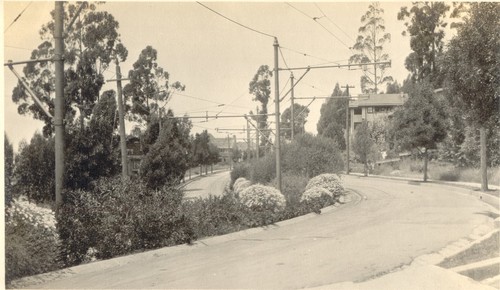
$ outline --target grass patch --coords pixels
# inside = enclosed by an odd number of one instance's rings
[[[499,244],[500,232],[497,231],[490,237],[484,240],[480,243],[476,244],[469,248],[459,253],[454,256],[447,258],[438,265],[444,268],[451,268],[493,258],[500,256],[500,248]],[[496,266],[498,270],[498,265],[496,265]]]

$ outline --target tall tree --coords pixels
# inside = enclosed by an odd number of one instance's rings
[[[435,87],[441,87],[442,79],[440,69],[437,65],[437,61],[438,55],[442,53],[444,44],[444,29],[447,25],[446,18],[446,14],[449,10],[450,6],[443,2],[413,2],[413,6],[409,9],[403,6],[398,14],[398,20],[403,20],[407,30],[402,32],[404,36],[408,33],[410,36],[410,46],[412,51],[405,60],[405,67],[411,72],[413,82],[419,82],[427,78],[432,81]]]
[[[374,153],[373,155],[375,143],[371,136],[369,126],[367,121],[364,119],[360,126],[358,126],[355,132],[352,145],[354,153],[356,154],[359,159],[364,165],[364,175],[367,176],[368,174],[368,162],[374,159]]]
[[[257,71],[253,78],[249,84],[249,92],[254,96],[253,100],[261,103],[261,110],[259,110],[259,114],[263,114],[263,116],[258,116],[258,128],[262,130],[267,129],[268,125],[267,120],[268,119],[266,114],[268,113],[267,106],[271,93],[271,86],[270,80],[274,73],[270,70],[268,65],[261,65]],[[268,140],[269,135],[270,134],[263,130],[264,138],[260,138],[261,142],[261,146],[267,147],[269,142]]]
[[[396,79],[394,82],[387,83],[386,90],[386,94],[395,94],[402,93],[402,88],[400,84],[399,84]]]
[[[80,126],[83,126],[84,119],[90,117],[94,105],[98,99],[100,91],[104,83],[103,73],[108,67],[113,57],[118,57],[123,60],[127,57],[127,51],[120,41],[118,31],[118,23],[111,14],[105,11],[96,11],[96,4],[91,3],[84,6],[73,28],[64,39],[65,43],[65,53],[64,51],[66,85],[64,98],[65,102],[66,122],[72,122],[78,108],[81,118]],[[54,66],[49,62],[29,63],[24,67],[23,71],[26,82],[52,114],[54,114]],[[31,114],[35,119],[45,121],[44,134],[48,136],[54,131],[51,121],[31,99],[22,85],[18,84],[13,90],[12,99],[18,106],[18,112],[24,115]],[[41,27],[40,35],[43,42],[31,53],[31,59],[50,58],[54,57],[54,47],[52,43],[54,28],[54,19]],[[75,15],[80,3],[64,3],[64,19],[69,22]],[[52,19],[56,12],[51,11]]]
[[[158,52],[151,46],[147,46],[140,54],[137,61],[133,65],[133,69],[129,71],[128,77],[130,81],[124,88],[125,103],[130,99],[132,104],[126,106],[126,110],[129,114],[130,119],[141,122],[142,121],[151,122],[152,117],[160,118],[162,113],[165,113],[165,105],[169,100],[174,90],[183,91],[186,87],[179,82],[170,83],[170,74],[162,68],[157,62]]]
[[[500,26],[498,22],[500,18],[500,3],[471,3],[469,15],[458,29],[458,34],[450,42],[445,56],[446,80],[446,86],[449,91],[449,96],[458,109],[464,112],[469,122],[480,129],[481,151],[481,173],[482,179],[481,188],[484,192],[488,189],[487,174],[487,149],[486,145],[487,129],[492,128],[499,122],[498,114],[500,94],[500,63],[498,51],[500,44]]]
[[[316,127],[319,135],[333,139],[334,139],[341,150],[345,150],[346,146],[345,134],[346,122],[346,107],[348,103],[347,99],[332,98],[323,103],[320,112],[320,117]],[[339,97],[346,96],[346,92],[343,93],[338,83],[337,82],[330,97]]]
[[[406,150],[418,150],[422,152],[424,157],[424,176],[423,180],[427,181],[428,177],[427,173],[428,153],[428,149],[436,149],[439,142],[443,141],[446,136],[447,130],[446,114],[442,103],[434,95],[432,85],[428,82],[420,82],[412,85],[409,90],[409,97],[402,107],[395,111],[392,120],[391,132],[400,148]]]
[[[150,147],[141,164],[140,176],[145,182],[149,188],[156,189],[168,184],[178,184],[184,176],[186,171],[189,167],[190,136],[190,131],[192,126],[190,121],[186,118],[180,119],[170,118],[163,120],[162,128],[157,139]],[[172,111],[168,109],[167,114],[168,117],[173,117],[174,115]]]
[[[305,123],[307,122],[307,118],[310,111],[308,107],[295,103],[294,104],[294,135],[305,133]],[[281,128],[283,129],[284,137],[287,139],[291,139],[291,106],[284,110],[281,116]]]
[[[91,182],[103,177],[107,177],[115,175],[118,171],[119,167],[118,155],[116,150],[118,141],[114,133],[117,126],[117,112],[116,95],[114,91],[110,90],[104,92],[101,96],[98,103],[94,106],[92,115],[89,126],[84,128],[77,126],[69,127],[67,147],[66,184],[69,188],[76,189],[90,189]]]
[[[36,132],[30,141],[26,146],[21,146],[19,154],[16,157],[16,165],[14,171],[14,175],[17,181],[14,190],[16,193],[25,195],[30,199],[38,201],[51,201],[55,200],[55,184],[54,139],[50,137],[46,138],[41,134]]]
[[[378,2],[374,2],[369,5],[368,10],[361,18],[362,26],[358,29],[359,34],[353,47],[357,53],[350,57],[350,63],[362,63],[387,61],[389,58],[388,54],[384,52],[384,45],[392,39],[390,33],[385,33],[385,22],[383,17],[384,11]],[[373,93],[377,94],[379,89],[379,85],[392,81],[392,77],[384,75],[387,65],[375,65],[368,66],[363,71],[363,75],[360,80],[361,84],[362,93]]]

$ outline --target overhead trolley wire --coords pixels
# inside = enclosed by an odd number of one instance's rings
[[[314,4],[322,14],[323,16],[324,17],[325,17],[334,25],[342,32],[351,40],[354,42],[356,41],[348,34],[339,26],[330,19],[331,18],[327,16],[319,6],[317,3],[314,3]]]
[[[317,17],[312,17],[304,12],[300,10],[294,6],[287,2],[285,2],[286,4],[294,9],[306,17],[312,20],[319,25],[342,44],[349,49],[351,48],[346,44],[339,38],[327,28],[319,22],[316,20],[320,19]]]
[[[211,8],[197,1],[197,3],[207,9],[220,16],[229,21],[242,27],[252,31],[269,37],[276,38],[275,36],[265,33],[247,26],[229,18]]]
[[[32,3],[32,0],[19,14],[11,23],[4,31],[5,34],[9,28],[20,18],[25,11]]]

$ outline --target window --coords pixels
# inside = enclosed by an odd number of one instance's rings
[[[361,115],[362,113],[362,109],[359,107],[355,108],[354,109],[354,115]]]
[[[367,107],[367,113],[373,113],[373,107]]]

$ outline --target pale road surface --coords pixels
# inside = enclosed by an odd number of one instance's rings
[[[224,189],[226,185],[230,180],[230,171],[222,171],[220,172],[216,172],[207,176],[196,177],[197,179],[189,183],[183,188],[184,192],[184,199],[191,199],[201,197],[207,197],[210,195],[219,196],[224,193]]]
[[[453,242],[470,235],[474,229],[491,221],[490,215],[497,212],[494,208],[469,195],[466,189],[433,184],[411,184],[401,181],[346,176],[345,181],[346,187],[356,190],[367,198],[358,199],[334,210],[308,218],[260,230],[251,230],[244,233],[199,241],[195,246],[182,246],[159,250],[151,254],[128,257],[115,265],[107,261],[90,264],[67,271],[75,274],[63,274],[61,279],[37,285],[24,285],[29,288],[217,288],[307,288],[347,281],[362,281],[387,272],[409,263],[418,256],[436,252]]]

